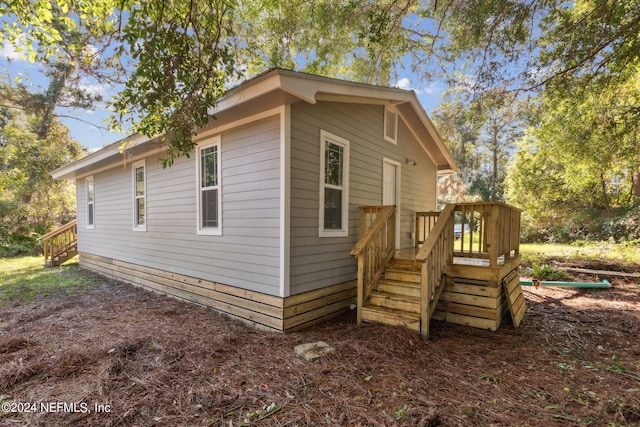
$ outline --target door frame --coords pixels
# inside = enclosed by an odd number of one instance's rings
[[[400,216],[401,210],[401,163],[388,158],[383,158],[382,185],[382,197],[381,204],[384,204],[385,194],[384,195],[385,189],[385,164],[391,165],[395,167],[395,195],[396,217],[396,243],[395,241],[396,250],[400,249],[400,224],[401,220]]]

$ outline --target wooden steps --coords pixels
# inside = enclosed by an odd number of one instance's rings
[[[421,273],[418,266],[415,262],[402,260],[393,260],[391,265],[387,266],[383,276],[377,284],[362,308],[362,321],[375,322],[391,325],[401,325],[415,331],[420,331],[420,301]]]
[[[396,310],[390,308],[370,305],[365,305],[362,309],[362,321],[375,322],[396,326],[404,326],[415,331],[419,331],[420,327],[420,318],[419,314],[404,311]]]
[[[437,303],[432,319],[496,331],[506,313],[509,309],[518,315],[511,315],[516,318],[515,325],[519,326],[525,310],[524,297],[513,284],[517,282],[517,267],[498,280],[477,280],[450,276]],[[416,331],[420,331],[420,319],[421,273],[419,264],[410,260],[394,260],[385,269],[384,273],[375,286],[361,309],[362,321],[404,326]],[[508,298],[511,293],[512,299]]]
[[[57,255],[51,259],[46,259],[46,265],[50,267],[59,266],[79,254],[78,253],[77,246],[75,246]]]

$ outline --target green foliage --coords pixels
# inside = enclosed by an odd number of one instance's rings
[[[569,279],[570,277],[566,272],[553,270],[549,265],[545,264],[539,265],[541,264],[534,263],[532,266],[532,276],[540,280],[555,281],[561,281]]]
[[[395,69],[407,54],[427,49],[430,44],[430,38],[420,37],[416,30],[419,25],[410,22],[409,17],[417,17],[424,4],[417,2],[394,0],[363,1],[349,0],[340,2],[324,0],[310,2],[301,0],[269,0],[265,1],[238,2],[237,21],[242,23],[236,32],[240,48],[238,52],[243,62],[249,64],[248,73],[253,74],[270,67],[279,67],[301,69],[310,73],[345,78],[350,80],[382,85],[389,85]]]
[[[225,84],[235,77],[235,58],[229,42],[233,29],[232,15],[234,3],[224,0],[191,2],[157,0],[130,5],[128,18],[121,32],[121,41],[129,48],[126,52],[132,59],[137,61],[137,65],[124,90],[116,96],[113,105],[119,113],[119,119],[128,120],[134,131],[152,137],[160,135],[169,145],[167,165],[177,157],[189,154],[195,145],[192,139],[196,128],[203,127],[208,121],[209,113],[225,90]]]
[[[0,256],[13,256],[25,254],[36,254],[41,246],[36,237],[45,233],[55,224],[65,223],[75,217],[75,189],[74,184],[66,181],[54,181],[49,172],[81,156],[82,150],[78,143],[70,139],[67,129],[58,122],[53,115],[45,122],[40,110],[35,108],[32,112],[16,109],[5,115],[0,131],[3,143],[0,148]],[[9,104],[13,94],[5,89],[0,95],[6,96],[4,102]],[[46,122],[46,137],[40,137],[39,133]]]
[[[24,204],[20,202],[6,199],[0,197],[0,257],[9,257],[28,254],[34,254],[37,246],[37,241],[32,232],[31,226],[24,220],[28,211],[28,207]]]
[[[465,102],[462,94],[450,91],[445,99],[433,113],[434,121],[437,125],[445,143],[450,149],[460,169],[458,177],[468,192],[467,200],[505,201],[504,183],[507,172],[507,163],[514,146],[515,139],[519,136],[526,110],[524,101],[515,99],[513,95],[496,90],[486,94],[470,103]],[[450,179],[441,182],[449,187],[444,189],[454,193],[455,188]],[[452,197],[453,193],[448,198],[460,200],[460,197]]]

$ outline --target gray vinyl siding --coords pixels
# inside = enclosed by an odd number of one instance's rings
[[[349,254],[358,237],[359,205],[380,205],[382,201],[382,174],[384,158],[399,162],[401,167],[401,247],[412,247],[411,233],[414,227],[414,213],[419,210],[431,210],[436,208],[436,168],[403,122],[399,119],[398,144],[394,145],[383,138],[383,120],[384,110],[382,106],[320,102],[314,105],[303,103],[294,104],[291,109],[291,219],[290,240],[291,244],[290,279],[292,295],[356,279],[356,262]],[[350,141],[349,222],[349,232],[347,237],[318,237],[319,224],[320,134],[321,129]],[[405,165],[405,158],[415,159],[418,165],[414,167]]]
[[[435,164],[428,156],[405,124],[399,119],[398,138],[398,145],[404,154],[399,161],[401,165],[401,211],[400,234],[400,248],[406,248],[413,247],[415,243],[411,235],[415,230],[415,213],[421,211],[434,211],[437,207],[437,169]],[[407,158],[416,161],[416,166],[404,164]]]
[[[179,158],[172,167],[163,170],[158,155],[146,159],[147,211],[146,232],[133,231],[132,164],[128,163],[125,171],[122,166],[95,174],[95,230],[85,229],[86,205],[84,179],[78,179],[79,251],[93,254],[273,295],[280,295],[279,225],[280,207],[280,140],[279,117],[275,116],[222,133],[221,141],[222,236],[197,235],[196,190],[196,155]],[[205,145],[210,139],[201,141]]]

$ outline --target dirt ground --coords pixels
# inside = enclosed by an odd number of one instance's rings
[[[429,341],[403,328],[370,324],[356,325],[352,312],[305,331],[286,335],[256,331],[209,309],[155,294],[120,283],[103,279],[84,291],[0,310],[0,425],[184,426],[338,426],[507,426],[640,425],[640,282],[616,279],[608,290],[579,290],[551,288],[524,288],[528,310],[522,328],[516,329],[506,319],[497,333],[433,321]],[[316,362],[305,362],[294,353],[295,345],[323,341],[335,347],[335,353]]]

